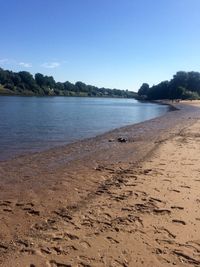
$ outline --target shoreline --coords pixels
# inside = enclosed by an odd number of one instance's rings
[[[69,235],[77,234],[75,228],[71,228],[74,217],[78,216],[77,220],[82,221],[79,213],[83,214],[89,205],[90,209],[95,202],[98,207],[101,219],[101,207],[97,205],[99,197],[106,205],[107,192],[118,188],[117,192],[113,193],[114,200],[107,199],[111,206],[117,204],[127,206],[122,195],[127,193],[122,190],[124,179],[135,185],[134,179],[135,174],[141,182],[141,176],[146,175],[151,171],[139,172],[143,165],[148,164],[163,144],[170,142],[195,125],[200,117],[200,108],[181,104],[175,104],[179,109],[154,119],[137,124],[120,128],[96,137],[74,143],[61,148],[19,157],[8,161],[0,162],[0,214],[3,228],[0,230],[1,242],[5,249],[0,249],[0,266],[12,266],[14,261],[19,266],[29,266],[32,262],[36,266],[60,266],[56,263],[58,258],[63,260],[68,258],[70,253],[74,255],[72,251],[66,254],[61,253],[56,256],[52,251],[41,254],[41,247],[47,241],[50,246],[62,239],[56,239],[56,231],[63,229],[69,234],[64,240],[69,247],[75,238],[70,239]],[[126,266],[124,265],[108,265],[98,263],[90,266]],[[127,142],[121,143],[116,140],[120,137],[126,138]],[[130,188],[131,195],[139,194],[134,190],[136,185]],[[164,265],[138,265],[133,266],[166,266]],[[85,245],[88,251],[92,251],[86,241]],[[97,231],[95,227],[91,226],[90,232]],[[120,226],[108,227],[110,231]],[[49,230],[54,237],[48,238]],[[29,240],[27,245],[22,245],[25,240]],[[94,252],[97,247],[93,244]],[[85,266],[72,264],[71,266]],[[101,232],[97,235],[101,237]]]
[[[148,100],[148,103],[152,103],[161,105],[165,105],[169,106],[169,110],[166,114],[156,117],[152,119],[146,120],[138,123],[126,125],[118,128],[112,129],[103,133],[96,135],[97,136],[88,137],[65,144],[60,146],[50,147],[50,148],[39,151],[31,151],[16,155],[0,160],[0,163],[5,163],[10,161],[14,161],[19,159],[34,156],[32,157],[42,154],[48,154],[52,152],[52,153],[56,153],[60,151],[61,154],[63,150],[71,149],[71,147],[77,147],[86,145],[87,147],[87,143],[89,143],[102,142],[102,139],[110,138],[111,141],[107,140],[110,142],[117,142],[117,141],[117,137],[123,136],[127,136],[127,138],[134,138],[134,136],[131,136],[133,131],[139,127],[143,127],[143,124],[146,128],[147,123],[149,126],[152,122],[156,124],[158,120],[158,122],[164,118],[170,113],[173,111],[182,111],[182,109],[188,109],[188,106],[191,107],[186,100],[186,105],[179,104],[175,104],[169,101],[153,101],[149,102]],[[193,110],[191,111],[189,107],[189,112],[193,112]],[[115,137],[116,139],[112,138],[113,137]],[[137,142],[137,137],[136,140]]]
[[[13,150],[13,154],[14,152],[13,156],[11,151],[10,150],[10,154],[4,154],[6,155],[0,157],[0,162],[8,161],[20,157],[24,157],[40,153],[44,153],[54,149],[56,150],[61,149],[72,144],[79,144],[79,142],[82,142],[100,137],[107,134],[111,133],[124,128],[133,126],[141,123],[145,123],[148,120],[152,120],[150,119],[146,119],[145,121],[128,124],[123,126],[119,126],[116,128],[111,129],[104,132],[95,134],[91,136],[81,138],[67,143],[63,143],[60,145],[54,145],[48,144],[50,145],[39,149],[38,147],[36,148],[31,149],[31,148],[23,150],[21,150],[21,152],[15,152],[15,150]],[[168,106],[169,111],[168,109],[167,113],[172,111],[176,109],[172,103],[166,101],[162,101],[159,103],[156,101],[140,101],[138,102],[143,102],[149,104],[163,105]],[[154,118],[158,118],[164,116],[162,115],[159,116]],[[20,151],[20,147],[19,150]]]
[[[111,135],[117,131],[122,130],[127,128],[136,126],[147,122],[153,120],[157,118],[160,118],[164,116],[168,113],[180,109],[176,107],[175,106],[172,102],[163,100],[161,101],[140,101],[143,102],[157,104],[162,105],[166,105],[170,108],[169,109],[166,114],[161,115],[157,117],[140,122],[126,125],[116,128],[112,129],[107,131],[90,137],[86,137],[81,139],[75,140],[75,141],[64,144],[51,147],[42,149],[37,151],[30,151],[32,150],[23,153],[23,152],[19,154],[14,154],[14,156],[9,156],[0,158],[0,163],[3,162],[5,162],[19,158],[28,157],[26,156],[36,155],[41,153],[45,153],[49,151],[58,150],[64,148],[66,148],[71,145],[79,146],[79,143],[90,141],[94,139],[94,140],[101,137],[108,135],[106,134],[111,134]]]
[[[136,163],[140,161],[153,151],[163,140],[167,139],[176,134],[183,128],[192,124],[197,120],[196,116],[200,116],[198,108],[187,105],[178,104],[175,111],[166,113],[166,114],[156,118],[139,123],[118,128],[97,136],[85,139],[59,147],[53,148],[43,151],[18,156],[4,161],[0,161],[0,185],[3,184],[6,176],[10,181],[19,185],[20,176],[28,176],[30,180],[35,176],[34,172],[38,173],[39,177],[44,174],[48,177],[53,175],[57,176],[57,171],[68,168],[72,173],[77,172],[77,162],[78,162],[80,170],[85,168],[89,170],[98,168],[98,166],[117,164],[125,164],[130,161]],[[124,138],[128,141],[124,143],[118,142],[118,138]],[[198,115],[194,115],[196,110]],[[184,122],[184,127],[180,126]]]

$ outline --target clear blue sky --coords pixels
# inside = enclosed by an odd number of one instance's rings
[[[178,70],[188,70],[200,71],[200,0],[0,0],[0,18],[1,23],[0,40],[0,66],[14,71],[27,70],[33,74],[37,72],[54,76],[56,81],[69,81],[74,82],[80,80],[86,83],[105,87],[127,89],[137,91],[142,83],[146,82],[151,85],[170,78]]]

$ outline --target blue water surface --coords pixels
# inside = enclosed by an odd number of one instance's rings
[[[4,159],[29,152],[40,151],[57,146],[67,144],[82,139],[94,136],[119,127],[144,121],[164,114],[169,110],[168,106],[151,103],[143,103],[133,99],[99,98],[63,97],[40,97],[0,96],[0,159]]]

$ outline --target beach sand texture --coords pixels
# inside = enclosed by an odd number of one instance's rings
[[[0,217],[1,221],[0,234],[0,266],[45,267],[67,267],[72,266],[81,267],[100,266],[117,267],[200,266],[200,120],[200,112],[198,107],[177,104],[180,110],[170,112],[162,117],[133,126],[125,127],[97,137],[61,148],[17,158],[0,163]],[[127,137],[127,142],[123,143],[117,142],[117,137]]]

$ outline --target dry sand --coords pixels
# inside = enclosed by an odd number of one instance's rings
[[[178,266],[200,266],[200,126],[200,108],[187,105],[177,104],[178,110],[169,113],[162,117],[132,126],[124,127],[98,137],[90,139],[60,148],[17,158],[0,163],[0,216],[1,220],[0,235],[0,266],[41,267],[61,267],[76,266],[84,267],[95,266],[122,267],[131,266],[135,267]],[[122,143],[117,141],[118,137],[126,138],[128,142]]]

